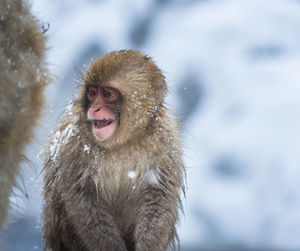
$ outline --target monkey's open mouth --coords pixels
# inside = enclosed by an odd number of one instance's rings
[[[94,127],[97,127],[95,128],[100,129],[109,125],[114,121],[111,119],[103,119],[101,120],[93,120]]]

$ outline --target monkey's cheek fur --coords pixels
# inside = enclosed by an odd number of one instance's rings
[[[116,119],[106,124],[102,124],[102,122],[98,120],[96,120],[92,121],[92,128],[93,134],[98,141],[101,142],[102,142],[110,138],[114,133],[116,129],[118,124]]]

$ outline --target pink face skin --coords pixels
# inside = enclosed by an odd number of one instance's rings
[[[91,120],[92,124],[92,130],[95,137],[100,143],[110,138],[114,133],[117,127],[118,123],[117,116],[114,109],[119,98],[119,93],[116,89],[108,87],[99,87],[97,88],[92,86],[87,88],[87,97],[92,104],[88,110],[87,114],[88,120]]]

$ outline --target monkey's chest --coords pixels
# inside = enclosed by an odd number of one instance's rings
[[[130,170],[126,168],[121,168],[117,167],[110,167],[112,168],[105,167],[97,173],[97,177],[94,177],[95,183],[98,190],[97,192],[101,195],[102,198],[106,199],[108,203],[113,203],[117,201],[121,201],[127,198],[133,199],[136,195],[136,190],[139,186],[138,176],[136,171]]]

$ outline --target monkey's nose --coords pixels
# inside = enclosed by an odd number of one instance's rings
[[[102,108],[103,107],[99,107],[97,108],[96,108],[94,112],[97,112],[101,110]]]

